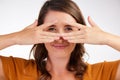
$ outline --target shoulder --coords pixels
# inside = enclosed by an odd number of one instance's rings
[[[26,59],[9,56],[11,57],[8,57],[0,56],[0,58],[2,62],[3,68],[5,75],[5,76],[9,78],[10,76],[8,75],[14,76],[15,78],[16,75],[22,78],[22,77],[26,77],[26,74],[28,76],[37,77],[38,72],[37,69],[36,63],[35,60],[31,59],[28,60]]]
[[[2,62],[3,65],[8,65],[9,64],[15,66],[22,66],[20,67],[25,66],[30,66],[28,65],[36,66],[36,64],[35,60],[31,59],[27,60],[27,59],[20,58],[11,56],[10,57],[0,56],[0,58]]]
[[[86,74],[90,75],[88,76],[91,77],[92,80],[106,80],[112,78],[110,79],[114,80],[115,77],[117,72],[117,69],[120,63],[120,60],[115,60],[117,61],[106,61],[93,64],[88,64],[88,66]],[[98,76],[99,76],[99,77],[98,78]]]
[[[109,67],[116,66],[117,68],[118,64],[119,66],[120,60],[116,60],[114,61],[106,61],[93,64],[89,64],[90,66],[94,68],[97,67]]]

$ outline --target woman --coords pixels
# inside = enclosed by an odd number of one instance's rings
[[[119,80],[120,70],[120,61],[106,62],[99,63],[92,65],[85,63],[82,59],[83,54],[84,55],[85,51],[84,47],[84,43],[91,44],[97,44],[106,45],[110,46],[119,51],[120,51],[120,37],[103,31],[94,23],[90,17],[88,17],[88,21],[91,26],[92,27],[87,27],[81,12],[77,6],[73,1],[69,0],[48,0],[43,6],[40,12],[38,19],[39,20],[34,22],[34,23],[23,30],[18,32],[6,35],[1,35],[0,38],[0,49],[3,49],[10,46],[15,45],[24,45],[35,44],[32,49],[34,56],[35,60],[27,60],[19,58],[11,57],[5,57],[1,56],[0,59],[0,79],[3,80]]]

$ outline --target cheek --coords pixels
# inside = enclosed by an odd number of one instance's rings
[[[49,43],[45,43],[45,48],[48,50],[50,50],[50,44]]]
[[[70,51],[72,52],[74,49],[76,45],[77,44],[71,44],[69,48]]]

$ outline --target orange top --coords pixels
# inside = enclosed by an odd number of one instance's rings
[[[3,68],[6,79],[7,80],[39,80],[37,79],[38,77],[38,73],[35,61],[33,60],[27,60],[19,58],[11,57],[6,57],[0,56],[1,61],[2,59]],[[115,80],[115,76],[117,71],[118,64],[120,63],[120,60],[116,61],[110,62],[103,62],[95,64],[88,64],[88,67],[86,73],[84,75],[84,80]]]

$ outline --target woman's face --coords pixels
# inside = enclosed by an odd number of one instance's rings
[[[72,26],[71,27],[68,23],[72,22],[76,22],[74,18],[70,15],[66,13],[57,11],[49,11],[46,16],[44,20],[44,23],[50,23],[56,21],[58,21],[53,25],[48,27],[46,30],[47,31],[55,33],[60,33],[60,34],[64,33],[68,33],[74,31],[76,28]],[[48,55],[51,55],[55,57],[63,57],[70,56],[71,53],[74,49],[76,44],[72,43],[70,43],[62,37],[58,38],[60,39],[54,41],[54,42],[49,43],[45,43],[45,46],[48,51]]]

